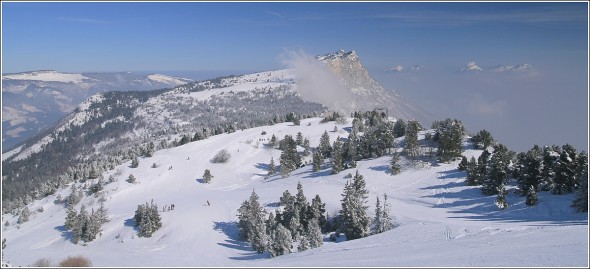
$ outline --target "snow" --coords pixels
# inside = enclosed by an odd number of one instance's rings
[[[468,71],[483,71],[483,69],[481,67],[477,66],[475,62],[473,61],[470,62],[462,68],[460,70],[461,72]]]
[[[180,78],[168,76],[167,75],[155,74],[150,74],[152,75],[148,75],[148,79],[158,82],[173,85],[178,85],[185,84],[192,81],[192,80],[184,78]]]
[[[237,240],[236,211],[254,189],[268,212],[273,211],[284,190],[296,193],[297,182],[301,182],[308,201],[318,193],[331,216],[340,209],[341,195],[348,173],[355,174],[353,168],[331,176],[329,167],[314,173],[309,165],[294,171],[286,179],[278,175],[267,178],[265,168],[272,156],[277,164],[281,151],[265,147],[273,134],[281,139],[287,134],[294,136],[300,131],[313,148],[318,145],[321,134],[327,129],[331,140],[347,136],[346,128],[351,124],[340,125],[333,122],[321,124],[319,118],[303,119],[300,126],[286,123],[254,128],[216,136],[157,152],[151,158],[141,158],[138,169],[129,168],[130,161],[102,174],[105,179],[114,174],[118,181],[105,186],[103,193],[111,220],[103,226],[103,234],[86,246],[72,244],[63,228],[66,208],[54,204],[55,195],[68,196],[69,187],[28,206],[33,213],[29,222],[20,225],[16,224],[17,216],[3,215],[3,223],[8,221],[10,226],[3,226],[2,237],[8,239],[3,259],[14,266],[27,266],[41,258],[48,258],[55,264],[70,255],[82,255],[89,258],[94,266],[107,267],[133,266],[138,267],[285,267],[308,266],[349,267],[418,266],[422,267],[541,266],[588,266],[588,215],[576,213],[569,206],[574,194],[556,196],[545,192],[539,193],[539,204],[534,207],[525,206],[524,199],[509,191],[507,209],[499,212],[493,203],[495,196],[483,196],[477,187],[465,185],[465,173],[457,170],[458,161],[433,165],[429,163],[412,163],[402,157],[402,172],[392,177],[388,170],[389,156],[358,162],[358,170],[365,178],[369,195],[369,215],[373,215],[375,198],[385,193],[389,195],[394,221],[400,226],[387,232],[361,239],[334,243],[326,239],[322,247],[271,259],[267,253],[257,254],[246,243]],[[137,206],[153,199],[161,207],[175,203],[175,210],[161,213],[163,226],[150,238],[139,238],[130,223]],[[221,149],[227,149],[233,157],[226,164],[213,164],[209,160]],[[98,208],[98,197],[90,196],[83,199],[88,208]],[[210,184],[200,183],[205,169],[209,169],[214,177]],[[464,154],[468,158],[479,155],[481,151],[467,148]],[[124,180],[132,173],[140,183],[131,185]],[[339,132],[331,132],[336,124]],[[40,206],[45,210],[41,213],[37,211]],[[159,168],[150,168],[154,162]],[[208,199],[212,206],[205,206]]]
[[[80,84],[88,80],[96,80],[91,78],[84,76],[80,74],[68,73],[64,73],[51,70],[46,71],[37,71],[24,73],[12,74],[7,74],[2,76],[2,79],[21,80],[26,80],[49,81],[69,83],[75,83]]]

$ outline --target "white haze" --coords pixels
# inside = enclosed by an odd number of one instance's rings
[[[347,114],[351,111],[355,111],[357,106],[353,94],[345,87],[341,81],[329,68],[326,64],[319,62],[313,57],[300,50],[298,51],[287,50],[279,56],[279,61],[284,65],[293,70],[296,79],[298,92],[304,100],[317,102],[336,109],[339,113]]]

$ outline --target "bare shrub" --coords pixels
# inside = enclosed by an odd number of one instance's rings
[[[40,258],[31,265],[33,267],[51,267],[51,263],[49,259],[45,258]]]
[[[225,149],[222,149],[217,153],[211,161],[213,163],[226,163],[231,157],[230,153]]]
[[[63,260],[59,263],[60,268],[61,267],[91,267],[92,265],[91,261],[89,259],[82,256],[77,256],[71,257],[73,256],[67,256],[69,257]]]

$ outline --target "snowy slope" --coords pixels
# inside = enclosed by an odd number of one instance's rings
[[[332,142],[337,136],[346,137],[349,124],[319,123],[319,118],[303,119],[300,126],[284,123],[214,136],[207,139],[156,152],[153,157],[140,159],[139,168],[129,168],[129,162],[103,174],[106,179],[113,174],[119,180],[105,186],[103,193],[111,220],[103,226],[103,235],[86,246],[72,244],[63,228],[65,213],[63,206],[53,204],[56,194],[35,202],[30,207],[34,214],[29,222],[18,225],[15,216],[3,215],[3,220],[2,237],[8,239],[3,259],[14,266],[26,266],[41,258],[48,258],[56,263],[69,255],[84,255],[96,266],[233,266],[242,267],[297,266],[582,266],[588,266],[588,214],[576,214],[569,206],[573,195],[556,196],[545,193],[539,193],[539,204],[534,207],[524,206],[524,199],[511,193],[508,198],[509,208],[498,212],[493,203],[494,197],[482,196],[478,188],[465,185],[465,173],[457,170],[457,162],[436,165],[402,162],[402,173],[392,177],[388,172],[389,157],[360,161],[358,169],[365,179],[369,193],[369,211],[373,214],[375,197],[386,192],[391,199],[392,213],[399,227],[385,233],[352,241],[333,243],[326,239],[323,246],[319,248],[269,259],[267,254],[257,254],[246,243],[237,241],[236,210],[254,189],[269,212],[273,211],[284,189],[296,194],[296,183],[301,181],[307,200],[319,193],[331,216],[340,206],[341,194],[346,180],[344,176],[355,171],[351,169],[331,176],[328,168],[314,174],[309,165],[293,172],[289,178],[282,178],[278,175],[265,179],[266,165],[273,156],[277,164],[281,151],[264,147],[272,135],[282,138],[287,134],[295,136],[299,132],[309,139],[312,147],[317,146],[322,133],[327,129]],[[130,221],[138,204],[142,204],[152,199],[161,207],[175,203],[175,211],[160,212],[164,226],[150,238],[138,238]],[[208,161],[221,149],[227,149],[232,156],[227,164],[213,164]],[[205,169],[210,169],[214,178],[210,184],[200,183]],[[98,208],[98,197],[90,196],[82,200],[89,207]],[[465,157],[478,156],[481,152],[466,145]],[[140,182],[132,185],[125,181],[131,172]],[[66,198],[69,188],[57,193]],[[339,132],[331,132],[336,124]],[[160,167],[151,168],[154,162]],[[205,206],[208,199],[212,206]]]

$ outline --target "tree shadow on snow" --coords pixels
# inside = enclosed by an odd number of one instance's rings
[[[60,225],[62,226],[58,226],[54,227],[54,229],[60,232],[62,237],[69,241],[72,241],[73,237],[73,233],[66,228],[65,225]]]
[[[139,232],[139,227],[136,226],[135,220],[133,217],[125,220],[124,221],[124,226],[128,227],[132,227],[136,232]]]
[[[245,241],[241,241],[239,238],[238,223],[234,221],[230,222],[214,222],[214,230],[219,231],[226,235],[229,238],[217,244],[225,247],[234,249],[245,252],[236,257],[229,257],[230,259],[237,260],[248,260],[259,259],[268,257],[268,253],[256,253],[252,248],[249,243]]]
[[[202,178],[198,178],[194,180],[197,181],[199,183],[205,183],[204,179]]]
[[[389,166],[387,165],[381,165],[379,166],[373,166],[368,168],[368,169],[379,172],[384,172],[390,174],[391,172],[391,170]]]

